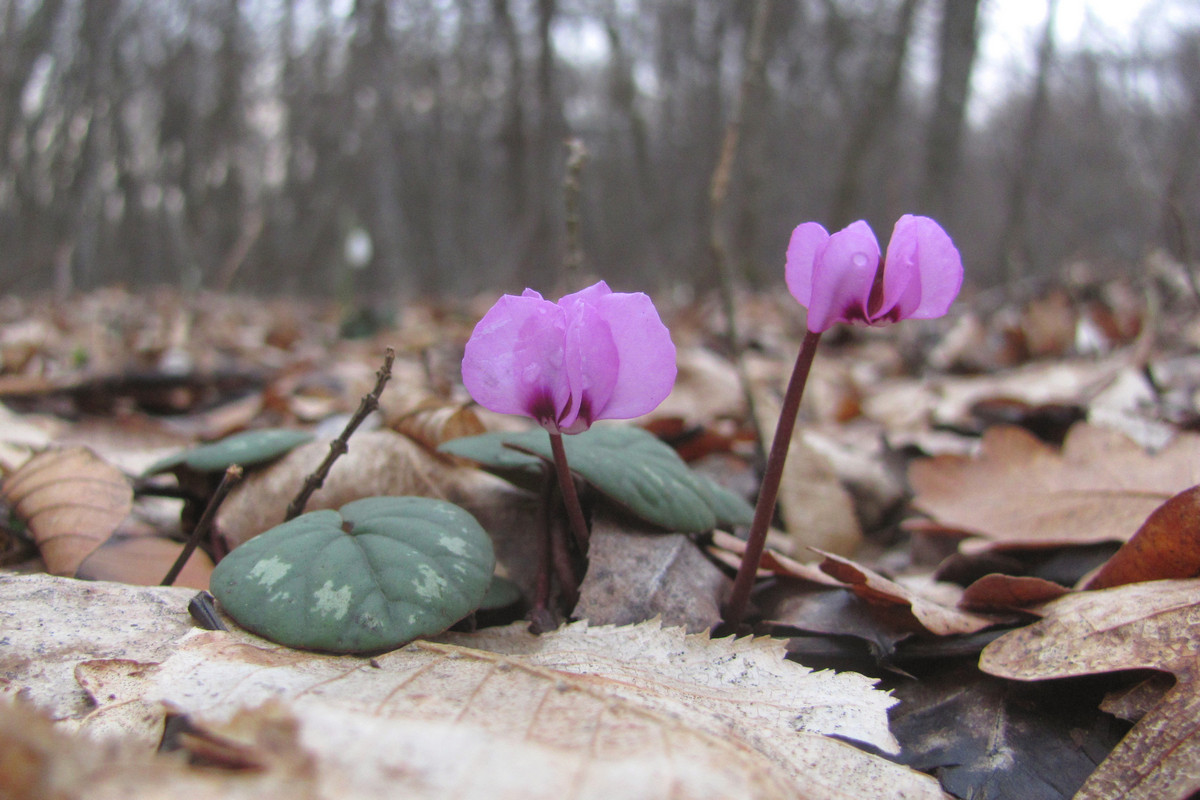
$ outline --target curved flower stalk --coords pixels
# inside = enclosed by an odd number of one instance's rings
[[[742,620],[774,512],[783,470],[802,396],[821,334],[839,322],[878,326],[909,318],[925,319],[943,316],[959,293],[963,279],[962,259],[950,238],[937,222],[924,216],[904,215],[895,224],[885,259],[880,259],[880,247],[869,225],[861,220],[831,235],[818,222],[803,223],[794,230],[786,253],[785,276],[790,293],[808,310],[807,329],[784,398],[781,412],[767,463],[746,548],[726,611],[725,622],[735,628]]]

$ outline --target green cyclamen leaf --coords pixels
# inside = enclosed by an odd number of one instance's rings
[[[571,469],[598,490],[642,519],[671,531],[702,532],[718,526],[749,525],[754,511],[743,499],[690,469],[674,450],[643,429],[629,426],[597,425],[582,433],[562,437]],[[519,485],[526,486],[530,475],[541,475],[541,466],[525,452],[546,460],[552,459],[549,437],[545,431],[536,429],[519,434],[494,434],[451,440],[440,447],[444,451],[477,461],[493,472]]]
[[[377,497],[354,501],[338,511],[324,510],[306,514],[269,530],[237,548],[218,564],[211,578],[211,590],[230,615],[245,628],[278,643],[297,648],[349,653],[394,649],[418,637],[438,634],[479,607],[493,578],[494,556],[489,536],[469,513],[445,501],[418,497]]]
[[[311,433],[287,429],[262,429],[233,435],[213,443],[177,453],[160,460],[147,468],[145,475],[156,475],[184,466],[196,472],[205,473],[215,473],[223,471],[233,464],[238,464],[244,467],[253,466],[278,458],[301,444],[306,443],[314,438]]]

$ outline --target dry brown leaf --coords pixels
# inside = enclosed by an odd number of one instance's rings
[[[433,397],[400,416],[390,426],[434,453],[443,442],[457,438],[485,434],[487,430],[471,405],[449,405]]]
[[[86,448],[74,447],[47,451],[32,458],[5,480],[0,492],[19,518],[24,520],[50,572],[57,575],[73,576],[81,562],[107,539],[132,509],[132,488],[119,470],[99,458]]]
[[[1019,427],[996,427],[985,432],[978,457],[941,456],[912,463],[908,475],[916,495],[913,506],[933,517],[939,532],[983,538],[963,543],[964,553],[987,550],[1039,548],[1130,539],[1152,511],[1174,494],[1200,481],[1200,436],[1183,433],[1159,453],[1150,455],[1121,434],[1084,424],[1073,426],[1060,452]]]
[[[999,613],[1018,611],[1033,613],[1033,607],[1066,595],[1070,590],[1052,581],[1030,576],[1016,576],[999,573],[991,573],[976,580],[964,589],[958,604],[960,608],[972,611]]]
[[[118,534],[113,536],[89,555],[78,567],[76,577],[88,580],[112,581],[130,584],[150,586],[159,585],[178,557],[183,548],[183,544],[160,536],[148,535],[123,536]],[[201,550],[195,550],[173,585],[201,590],[207,590],[214,565],[211,558]]]
[[[580,597],[572,615],[576,618],[588,620],[592,625],[620,625],[641,622],[658,616],[668,626],[678,626],[694,632],[710,629],[721,621],[720,603],[729,590],[730,580],[706,558],[689,536],[682,534],[668,534],[634,522],[601,513],[593,518],[589,543],[587,572],[580,586]]]
[[[1029,627],[1010,632],[984,649],[979,667],[992,675],[1019,680],[1043,680],[1129,670],[1150,669],[1172,673],[1177,681],[1153,710],[1141,719],[1075,795],[1075,800],[1184,800],[1200,789],[1200,734],[1194,722],[1200,717],[1200,659],[1194,634],[1200,627],[1200,579],[1138,583],[1106,590],[1072,594],[1044,606],[1045,619]]]
[[[822,572],[817,564],[799,562],[775,550],[775,546],[778,542],[791,543],[780,533],[772,529],[768,531],[768,547],[763,551],[756,577],[766,577],[772,575],[793,578],[832,587],[844,588],[845,584]],[[739,568],[746,549],[746,540],[716,529],[711,536],[711,545],[706,549],[711,557],[735,570]]]
[[[826,457],[805,442],[802,430],[798,428],[793,435],[780,487],[778,501],[781,515],[788,533],[799,544],[845,555],[851,555],[861,543],[862,533],[852,499]],[[764,437],[771,442],[779,414],[779,403],[764,391],[756,395],[756,414]]]
[[[335,463],[323,487],[315,492],[307,506],[307,510],[338,508],[355,499],[373,496],[408,495],[433,497],[468,505],[472,491],[500,481],[474,468],[449,466],[407,437],[389,429],[356,433],[350,440],[348,452]],[[254,472],[233,490],[218,512],[216,526],[230,549],[284,521],[286,509],[306,478],[321,462],[329,450],[329,440],[318,440],[297,448],[269,467]]]
[[[1105,389],[1127,365],[1128,357],[1104,359],[1040,361],[1015,369],[968,377],[909,378],[877,382],[869,388],[863,405],[865,415],[884,424],[891,436],[903,432],[925,431],[933,424],[957,427],[971,426],[973,409],[981,401],[1005,398],[1033,405],[1060,403],[1081,404]]]
[[[850,560],[828,553],[820,552],[824,559],[820,566],[823,571],[846,584],[848,588],[864,601],[884,606],[908,606],[916,623],[935,635],[951,635],[973,633],[998,623],[996,619],[955,608],[962,591],[953,585],[929,583],[920,591],[885,578],[877,573]]]
[[[1135,582],[1168,579],[1200,577],[1200,486],[1195,486],[1174,496],[1153,511],[1135,535],[1118,550],[1085,584],[1085,589],[1103,589]]]

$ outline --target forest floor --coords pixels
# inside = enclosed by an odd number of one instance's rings
[[[822,342],[804,401],[748,626],[757,637],[725,638],[720,616],[747,529],[718,522],[702,530],[653,524],[581,470],[592,539],[565,559],[580,578],[577,603],[559,571],[537,636],[525,621],[544,575],[541,542],[564,523],[513,475],[438,451],[444,442],[489,432],[519,432],[522,423],[471,406],[458,373],[464,341],[493,299],[397,304],[388,314],[300,300],[106,288],[64,300],[0,298],[0,695],[0,755],[4,797],[523,797],[772,797],[1189,798],[1200,790],[1200,657],[1200,299],[1181,273],[1162,270],[1136,280],[1058,280],[1021,300],[984,292],[962,297],[945,320],[831,331]],[[188,602],[209,586],[215,563],[284,518],[288,505],[384,373],[388,383],[307,509],[337,509],[360,497],[417,495],[450,501],[472,512],[487,531],[513,596],[447,632],[368,655],[320,654],[273,643],[242,628],[219,602],[215,616],[228,630],[203,630]],[[694,472],[752,504],[763,460],[758,438],[770,432],[803,331],[803,313],[784,292],[739,297],[740,357],[733,359],[717,297],[655,297],[678,349],[679,378],[669,399],[637,424],[670,446]],[[179,451],[246,431],[281,428],[312,435],[281,458],[245,468],[174,587],[159,587],[221,475],[179,468]]]

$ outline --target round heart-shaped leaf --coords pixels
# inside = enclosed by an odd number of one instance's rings
[[[504,432],[495,432],[449,440],[440,444],[437,449],[442,452],[479,463],[492,473],[519,487],[532,491],[538,491],[544,472],[543,462],[540,458],[518,450],[513,447],[524,447],[544,439],[548,441],[548,435],[541,427],[520,433]]]
[[[156,462],[146,470],[145,475],[155,475],[171,471],[181,466],[200,473],[221,473],[233,464],[248,467],[271,461],[285,454],[294,448],[313,439],[312,433],[287,429],[263,429],[236,434],[207,445],[201,446],[169,456]]]
[[[632,426],[597,425],[582,433],[562,437],[570,468],[595,488],[642,519],[671,531],[702,532],[717,526],[749,525],[754,511],[743,499],[690,469],[674,450],[645,430]],[[481,463],[491,471],[524,487],[532,474],[542,474],[538,459],[549,460],[553,458],[548,434],[540,428],[519,434],[490,434],[445,442],[440,449]]]
[[[492,579],[494,556],[490,537],[467,511],[444,501],[418,497],[376,497],[355,501],[337,510],[316,511],[281,524],[241,545],[215,567],[210,589],[238,624],[268,639],[291,647],[347,653],[392,650],[414,639],[441,632],[476,609],[484,599]]]

